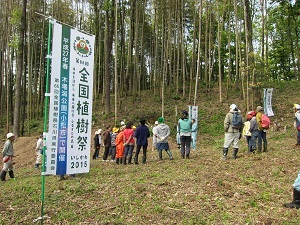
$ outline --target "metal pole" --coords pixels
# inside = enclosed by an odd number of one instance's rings
[[[44,107],[44,132],[43,139],[44,143],[43,152],[42,174],[42,184],[41,203],[41,218],[40,223],[41,225],[43,224],[44,210],[44,205],[45,185],[45,173],[46,145],[45,146],[47,128],[48,120],[48,115],[49,95],[49,75],[50,71],[51,55],[50,57],[51,51],[51,46],[52,26],[52,22],[53,21],[49,20],[48,34],[47,51],[47,59],[46,78],[45,102]]]

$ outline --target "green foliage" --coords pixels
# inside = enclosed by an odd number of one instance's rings
[[[199,115],[203,115],[200,117],[199,126],[199,131],[203,134],[209,134],[212,136],[219,136],[219,135],[224,133],[224,119],[227,112],[226,111],[224,115],[224,112],[216,111],[215,112],[211,114],[211,113],[200,110]]]

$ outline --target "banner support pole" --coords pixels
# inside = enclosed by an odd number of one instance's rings
[[[44,128],[43,139],[44,143],[43,152],[42,174],[42,184],[41,203],[41,216],[40,223],[41,225],[43,224],[44,214],[44,205],[45,197],[44,199],[45,193],[45,170],[46,150],[46,143],[45,145],[46,139],[47,127],[48,119],[48,115],[49,95],[49,76],[50,72],[51,56],[50,57],[51,51],[51,46],[52,26],[52,22],[53,21],[49,20],[48,34],[47,51],[47,58],[46,77],[45,103],[44,106]]]

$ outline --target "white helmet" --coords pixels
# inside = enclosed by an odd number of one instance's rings
[[[237,108],[237,106],[235,104],[231,104],[229,108],[232,110],[238,109]]]
[[[14,136],[16,136],[12,133],[9,133],[6,135],[8,140],[10,138]]]
[[[298,110],[300,110],[300,105],[298,104],[294,104],[294,108]]]

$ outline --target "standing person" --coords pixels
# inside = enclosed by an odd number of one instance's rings
[[[111,145],[110,149],[111,157],[111,161],[112,163],[115,159],[116,153],[116,139],[118,132],[119,129],[117,127],[113,127],[111,137]]]
[[[257,141],[259,131],[258,130],[258,125],[256,117],[256,111],[255,113],[254,111],[253,116],[250,121],[250,127],[249,131],[251,132],[251,136],[250,143],[253,154],[256,151],[257,147],[256,139]]]
[[[13,133],[9,133],[6,135],[7,139],[7,140],[4,145],[2,153],[3,161],[4,164],[1,173],[0,178],[1,176],[1,181],[5,181],[7,172],[8,170],[10,178],[14,178],[13,158],[14,156],[13,143],[15,139],[15,135]]]
[[[180,149],[181,149],[180,136],[180,132],[178,124],[177,123],[176,130],[176,138],[177,148]]]
[[[196,145],[197,135],[197,131],[198,127],[195,119],[192,119],[192,127],[191,131],[192,145],[192,149],[195,150],[196,150]]]
[[[102,130],[100,129],[99,129],[95,132],[94,141],[94,150],[93,159],[95,159],[99,158],[99,154],[102,140],[101,135]]]
[[[263,150],[263,152],[267,152],[267,143],[266,132],[267,132],[262,126],[262,117],[264,113],[264,111],[263,107],[259,106],[257,106],[256,113],[256,118],[258,126],[257,147],[258,153],[261,153],[262,151]],[[262,143],[263,141],[263,145]],[[263,149],[262,148],[263,146]]]
[[[182,115],[178,122],[178,126],[180,138],[181,148],[181,156],[184,160],[185,156],[188,160],[189,158],[190,150],[191,138],[192,122],[188,117],[188,112],[185,110],[183,110]]]
[[[38,169],[40,164],[41,164],[41,162],[43,151],[43,135],[42,133],[39,137],[39,139],[37,141],[35,150],[36,152],[36,159],[35,168]]]
[[[152,141],[152,150],[153,152],[156,148],[157,140],[155,133],[156,135],[156,130],[158,123],[158,121],[155,121],[155,124],[153,128],[152,129],[153,138]]]
[[[128,164],[131,164],[133,150],[134,148],[134,130],[132,128],[133,123],[129,121],[130,122],[127,122],[126,126],[123,132],[124,138],[124,142],[125,150],[123,160],[123,164],[126,165],[127,157],[128,155]]]
[[[162,160],[162,151],[165,150],[169,156],[170,160],[173,160],[173,157],[171,152],[169,148],[168,139],[168,138],[170,134],[170,130],[169,126],[164,123],[164,119],[165,118],[161,117],[159,118],[158,119],[158,124],[156,127],[156,133],[155,135],[157,139],[157,147],[159,154],[159,159]]]
[[[242,134],[246,139],[248,147],[248,154],[252,153],[253,152],[251,138],[252,134],[250,130],[251,122],[250,122],[253,117],[255,117],[256,113],[253,111],[249,111],[247,114],[246,119],[246,123],[245,121],[243,129]]]
[[[125,128],[125,126],[121,126],[123,127],[120,127],[118,134],[117,134],[115,142],[116,146],[116,163],[118,164],[122,164],[122,162],[124,154],[124,142],[123,131]]]
[[[299,170],[298,175],[295,181],[294,180],[293,189],[293,198],[292,202],[288,203],[286,203],[285,202],[284,207],[291,208],[293,208],[300,209],[300,172]]]
[[[239,140],[241,137],[241,132],[243,128],[243,124],[241,114],[240,116],[240,111],[235,104],[231,104],[229,108],[230,108],[229,112],[226,115],[224,121],[224,125],[225,135],[223,149],[223,159],[227,159],[228,150],[231,145],[233,146],[233,158],[236,159],[237,157]]]
[[[297,143],[294,145],[298,147],[300,146],[300,105],[298,104],[294,104],[295,120],[295,127],[297,131]]]
[[[106,161],[108,157],[109,151],[110,146],[111,148],[111,128],[112,127],[108,126],[107,125],[105,133],[103,135],[103,141],[105,149],[103,154],[103,158],[102,161]]]
[[[147,155],[146,157],[148,142],[148,138],[150,137],[150,133],[148,127],[144,124],[146,124],[146,120],[142,118],[140,121],[140,126],[137,127],[135,133],[134,132],[134,136],[136,139],[136,144],[137,146],[135,155],[134,159],[134,163],[137,164],[138,164],[138,157],[141,147],[143,150],[143,154],[142,163],[146,163]]]

